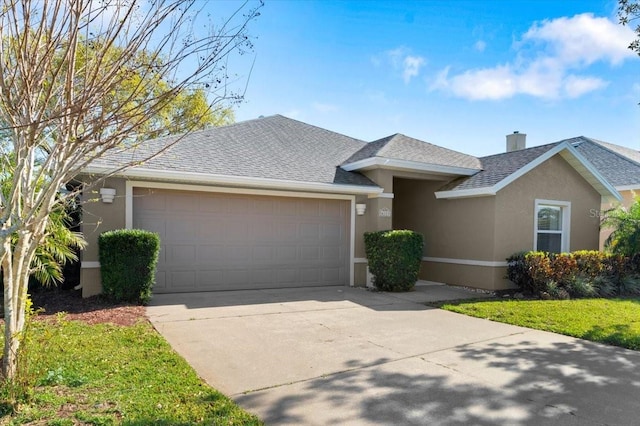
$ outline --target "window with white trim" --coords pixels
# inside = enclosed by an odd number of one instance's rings
[[[535,200],[534,239],[534,250],[554,253],[569,252],[570,220],[570,213],[571,203],[566,201],[544,200]]]

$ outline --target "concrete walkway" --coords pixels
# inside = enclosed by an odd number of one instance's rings
[[[640,352],[628,351],[549,333],[482,320],[426,307],[423,303],[428,300],[476,297],[483,295],[445,286],[418,286],[416,292],[401,294],[375,293],[364,290],[343,287],[156,295],[147,309],[149,318],[157,329],[211,386],[230,396],[246,409],[272,425],[583,425],[640,425]]]

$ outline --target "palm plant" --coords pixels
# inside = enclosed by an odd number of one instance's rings
[[[605,215],[602,221],[601,226],[605,228],[613,228],[613,231],[605,241],[605,249],[612,253],[630,257],[640,252],[640,196],[637,196],[633,204],[626,208],[621,205],[605,212]]]

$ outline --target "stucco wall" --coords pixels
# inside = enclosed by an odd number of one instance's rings
[[[496,208],[495,226],[496,234],[494,251],[495,260],[503,260],[515,252],[534,249],[534,228],[535,200],[540,199],[571,202],[571,222],[569,250],[598,249],[598,238],[599,220],[594,213],[600,206],[602,196],[558,154],[504,188],[495,196]]]
[[[102,286],[100,280],[99,268],[95,267],[95,262],[98,262],[98,235],[106,230],[121,229],[125,227],[125,180],[118,178],[109,178],[100,187],[116,188],[116,196],[112,204],[103,203],[100,199],[99,188],[84,191],[82,196],[83,204],[83,210],[81,230],[87,242],[87,246],[81,253],[82,268],[80,281],[83,287],[82,291],[83,297],[88,297],[102,292]]]
[[[506,272],[506,267],[501,267],[470,265],[465,265],[435,262],[423,262],[421,268],[420,278],[426,280],[444,283],[451,285],[465,286],[489,290],[497,290],[514,287],[509,281],[504,279]]]
[[[482,197],[448,200],[437,200],[434,194],[442,186],[444,182],[405,179],[397,178],[394,182],[394,217],[393,228],[398,229],[409,229],[422,233],[425,240],[424,255],[430,257],[482,260],[489,261],[493,260],[495,214],[493,197]]]

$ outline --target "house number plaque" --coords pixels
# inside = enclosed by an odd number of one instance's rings
[[[391,217],[391,210],[388,208],[384,207],[379,209],[379,217]]]

